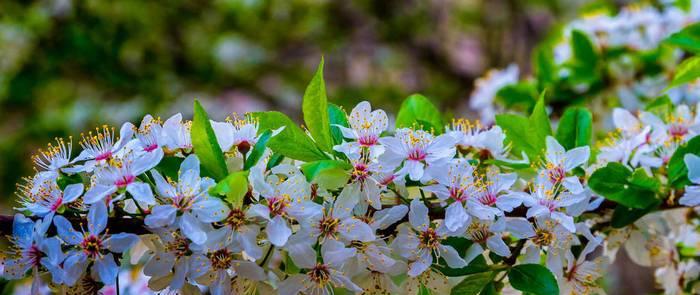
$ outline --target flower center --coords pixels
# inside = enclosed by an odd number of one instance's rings
[[[97,236],[93,235],[88,235],[90,236],[85,237],[81,244],[81,246],[85,254],[89,256],[95,257],[99,255],[102,247],[102,242]]]
[[[564,179],[566,173],[563,167],[561,166],[556,166],[549,169],[547,170],[549,178],[552,183],[558,183]]]
[[[358,140],[358,142],[361,146],[368,147],[375,145],[378,141],[377,135],[369,134],[368,135],[364,135],[359,137]]]
[[[450,198],[451,198],[457,201],[461,202],[466,200],[465,190],[463,188],[459,187],[451,187],[450,190]]]
[[[467,230],[468,233],[473,241],[479,243],[485,243],[486,241],[492,234],[489,228],[488,224],[480,223],[477,222],[470,224]]]
[[[360,182],[365,180],[369,177],[369,173],[367,165],[363,163],[359,163],[355,164],[354,169],[352,173],[352,177],[354,181],[360,181]]]
[[[681,140],[687,135],[689,131],[688,129],[685,125],[677,124],[673,124],[669,126],[669,133],[671,137],[677,140]]]
[[[324,216],[320,221],[318,226],[321,236],[328,238],[330,237],[334,237],[336,234],[338,230],[340,220],[336,218],[334,218],[330,216]]]
[[[42,252],[36,244],[32,244],[32,245],[28,250],[26,254],[29,259],[30,263],[34,266],[40,266],[41,264],[41,258],[44,256]]]
[[[288,195],[284,195],[280,197],[274,197],[270,199],[268,199],[268,208],[270,212],[271,215],[276,216],[282,216],[286,215],[286,209],[290,204],[290,198]]]
[[[419,237],[420,245],[421,248],[435,249],[439,246],[440,242],[440,238],[434,229],[430,228],[428,228],[428,229],[420,233]]]
[[[216,251],[210,254],[210,259],[213,269],[218,270],[226,270],[230,268],[232,264],[233,260],[232,254],[228,250],[224,248]]]
[[[178,234],[175,234],[175,239],[169,243],[165,245],[165,251],[173,253],[177,257],[183,257],[191,253],[188,240]]]
[[[539,228],[535,230],[536,235],[533,239],[534,243],[539,246],[545,246],[549,245],[553,242],[554,238],[554,234],[549,231],[545,229],[541,229]]]
[[[124,188],[135,180],[135,176],[131,175],[124,175],[124,176],[116,180],[114,184],[119,188]]]
[[[311,281],[319,285],[323,285],[327,284],[330,280],[331,278],[329,268],[324,264],[317,263],[315,267],[309,271],[308,275]]]
[[[483,204],[489,206],[491,206],[495,204],[497,200],[497,195],[491,192],[487,192],[485,193],[479,197],[479,201]]]
[[[245,214],[242,210],[238,209],[234,209],[232,210],[231,210],[228,216],[225,221],[227,225],[231,226],[234,230],[237,230],[241,228],[246,222]]]
[[[410,160],[418,161],[422,161],[425,159],[427,155],[426,154],[422,149],[418,148],[415,148],[409,153],[408,158]]]

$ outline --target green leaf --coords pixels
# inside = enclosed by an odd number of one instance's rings
[[[56,182],[60,189],[64,190],[67,186],[72,184],[83,183],[83,181],[82,177],[79,173],[71,174],[72,175],[61,173],[57,179]]]
[[[286,127],[279,134],[273,137],[268,141],[267,146],[277,153],[289,158],[308,162],[318,160],[328,159],[328,156],[318,149],[312,139],[308,137],[304,131],[288,117],[284,114],[276,111],[270,111],[266,112],[256,112],[251,115],[258,119],[260,130],[275,130],[281,127]]]
[[[684,161],[685,155],[689,153],[697,155],[700,155],[700,137],[694,137],[685,144],[676,150],[670,159],[668,165],[668,175],[669,181],[674,187],[679,188],[683,187],[686,185],[691,184],[687,177],[688,171]]]
[[[269,141],[272,136],[272,130],[265,130],[258,138],[258,140],[252,150],[247,156],[246,160],[244,164],[244,170],[248,170],[256,164],[265,152],[267,146],[267,142]]]
[[[488,284],[492,282],[496,274],[495,272],[490,272],[490,271],[470,275],[466,276],[460,283],[453,287],[450,294],[453,295],[478,295],[486,288]]]
[[[333,125],[339,125],[345,127],[349,127],[349,123],[347,117],[347,115],[344,110],[335,104],[329,103],[328,106],[328,110],[331,127],[330,126],[332,140],[334,146],[343,143],[343,137],[342,133],[338,127]]]
[[[222,152],[210,123],[207,113],[201,105],[198,100],[194,100],[194,116],[191,131],[191,138],[194,150],[200,162],[204,174],[209,175],[216,180],[222,180],[228,173],[227,166]]]
[[[521,107],[526,110],[531,108],[535,104],[537,100],[537,91],[534,86],[530,83],[524,82],[513,84],[505,86],[498,91],[496,95],[497,99],[501,101],[506,108],[511,109],[515,107]]]
[[[584,108],[568,108],[564,113],[561,119],[560,119],[556,134],[556,138],[561,145],[567,150],[577,147],[586,146],[590,144],[592,132],[592,116],[591,112]]]
[[[527,292],[539,295],[559,295],[559,288],[556,280],[553,274],[545,267],[538,264],[521,264],[513,267],[508,274],[508,278],[513,288],[525,292]]]
[[[165,156],[158,164],[155,169],[159,172],[164,176],[173,179],[178,179],[180,175],[178,175],[181,164],[184,159],[179,157]]]
[[[646,208],[657,201],[655,197],[655,193],[658,189],[660,184],[655,178],[647,176],[641,168],[633,172],[620,163],[612,162],[594,172],[589,179],[588,184],[593,191],[610,200],[631,208],[642,209]]]
[[[536,49],[535,54],[535,72],[539,91],[542,91],[556,79],[556,66],[554,62],[554,58],[551,51],[551,47],[545,46],[541,46]]]
[[[210,194],[215,195],[225,196],[226,201],[230,204],[232,204],[234,208],[241,208],[244,198],[248,192],[249,188],[248,183],[248,171],[239,171],[231,174],[219,182],[213,187],[209,191]]]
[[[700,23],[696,23],[689,26],[680,31],[673,34],[663,41],[667,44],[677,46],[687,51],[696,53],[700,53]]]
[[[396,128],[413,127],[415,124],[422,125],[421,122],[426,122],[430,124],[432,128],[434,128],[436,133],[442,133],[444,126],[441,115],[437,108],[425,97],[419,94],[414,94],[410,96],[403,102],[396,118]]]
[[[538,154],[539,154],[544,147],[544,145],[530,140],[528,127],[529,123],[528,119],[521,116],[510,114],[502,114],[500,115],[496,115],[496,124],[501,127],[504,131],[508,141],[512,142],[512,152],[517,155],[524,151],[532,160]]]
[[[594,67],[597,62],[598,58],[597,54],[594,47],[593,43],[590,39],[585,33],[578,30],[573,30],[571,38],[573,52],[573,56],[577,63]]]
[[[673,79],[670,84],[664,91],[693,81],[700,77],[700,56],[696,56],[685,60],[678,67],[675,74]]]
[[[542,93],[529,118],[511,114],[496,115],[496,122],[505,132],[507,138],[512,144],[513,151],[517,154],[521,152],[525,152],[533,163],[541,156],[545,149],[545,145],[546,137],[552,134],[550,121],[545,109],[544,100],[544,93]]]
[[[332,152],[332,139],[331,139],[327,100],[323,71],[324,61],[322,57],[316,72],[306,89],[303,98],[302,106],[304,121],[306,126],[316,143],[323,151]]]
[[[645,110],[652,113],[660,118],[666,118],[672,111],[674,107],[673,103],[668,95],[664,95],[659,97],[645,107]]]
[[[329,189],[334,189],[339,188],[347,184],[350,174],[348,170],[352,168],[350,164],[342,161],[332,160],[322,160],[320,161],[310,162],[301,165],[301,170],[308,182],[319,184],[322,188]]]

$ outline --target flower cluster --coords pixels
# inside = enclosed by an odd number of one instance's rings
[[[72,145],[61,140],[36,156],[38,172],[19,187],[21,213],[14,217],[12,248],[4,260],[4,278],[21,279],[31,270],[34,278],[32,289],[40,293],[47,277],[53,289],[115,288],[120,267],[142,263],[142,271],[153,291],[209,292],[216,294],[271,292],[282,294],[331,294],[340,289],[371,294],[422,290],[439,294],[454,286],[447,277],[465,277],[463,284],[469,284],[469,268],[479,268],[496,276],[507,276],[514,288],[521,284],[509,274],[520,268],[545,272],[543,282],[563,293],[590,294],[600,292],[600,279],[618,247],[650,246],[640,263],[658,267],[657,276],[667,290],[687,290],[697,280],[699,264],[690,258],[698,255],[675,247],[680,243],[691,249],[698,239],[697,219],[672,220],[684,226],[659,229],[645,219],[660,218],[661,213],[640,220],[634,225],[612,228],[608,226],[615,213],[601,208],[605,199],[615,200],[594,179],[614,162],[627,171],[652,182],[669,170],[675,153],[691,145],[699,127],[695,111],[685,105],[673,106],[661,118],[651,111],[636,114],[617,108],[612,116],[617,130],[597,151],[595,159],[588,144],[568,148],[553,135],[542,136],[542,151],[534,155],[523,150],[518,141],[506,136],[512,126],[485,126],[458,118],[441,131],[420,129],[422,120],[410,127],[389,128],[387,114],[362,101],[343,119],[325,127],[337,131],[333,148],[319,153],[317,160],[298,160],[283,146],[296,139],[296,150],[313,141],[296,126],[290,125],[261,130],[271,126],[264,115],[254,114],[221,122],[195,116],[195,122],[183,121],[179,113],[164,122],[147,115],[138,127],[126,122],[117,136],[112,128],[104,127],[82,136],[83,151],[73,158]],[[677,207],[700,205],[700,157],[688,152],[682,159],[689,181]],[[220,163],[229,174],[222,177],[213,172]],[[113,227],[126,221],[135,228]],[[601,247],[606,255],[594,254]]]

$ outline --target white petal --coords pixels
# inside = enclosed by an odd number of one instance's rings
[[[145,183],[139,182],[133,182],[127,186],[126,190],[132,195],[135,200],[141,203],[149,205],[155,205],[156,201],[149,185]]]
[[[449,246],[445,246],[441,245],[439,248],[440,255],[444,258],[447,264],[451,268],[461,268],[467,266],[466,262],[458,253],[453,247]]]
[[[111,285],[115,283],[117,274],[119,269],[115,262],[113,255],[110,253],[96,260],[94,266],[96,269],[98,276],[99,274],[100,281],[108,285]]]
[[[286,220],[280,216],[276,216],[268,222],[266,229],[267,236],[269,241],[274,245],[280,247],[284,246],[291,235],[292,231],[287,224]]]
[[[693,183],[700,184],[700,157],[696,155],[692,154],[689,153],[684,156],[684,161],[688,169],[688,177]]]
[[[496,235],[488,238],[486,242],[488,248],[492,251],[500,256],[505,257],[507,257],[511,255],[511,253],[508,247],[500,236],[501,235]]]
[[[107,208],[104,202],[99,202],[91,205],[90,209],[88,213],[88,228],[90,233],[94,235],[98,235],[103,232],[107,225],[108,215]]]
[[[117,187],[113,185],[110,186],[101,184],[96,184],[89,189],[85,194],[84,199],[85,204],[92,204],[101,201],[110,195],[117,191]]]
[[[206,233],[202,229],[199,221],[195,218],[189,213],[184,213],[180,218],[180,224],[181,232],[195,244],[202,244],[206,242],[207,238]]]
[[[75,200],[83,193],[84,189],[84,185],[82,183],[79,183],[75,184],[71,184],[65,187],[63,194],[63,203],[69,203],[74,201]]]
[[[455,231],[459,228],[463,227],[465,223],[469,222],[469,216],[463,206],[461,202],[455,202],[448,206],[445,212],[445,226],[451,231]]]
[[[409,221],[413,227],[417,229],[422,231],[426,229],[430,224],[430,220],[428,216],[428,208],[418,199],[413,199],[410,204]]]
[[[177,210],[174,206],[170,205],[159,205],[154,207],[153,206],[151,213],[146,216],[144,222],[148,227],[155,228],[168,226],[174,223],[176,218]]]

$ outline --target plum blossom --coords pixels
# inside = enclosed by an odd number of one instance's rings
[[[192,121],[182,121],[182,115],[179,113],[174,115],[165,121],[162,126],[162,134],[164,137],[164,146],[167,153],[173,153],[186,151],[190,151],[193,148],[190,134]]]
[[[37,154],[32,157],[32,159],[36,166],[46,171],[54,172],[58,172],[62,171],[74,161],[71,160],[72,148],[72,138],[69,139],[67,143],[63,138],[56,138],[56,145],[49,143],[46,149],[40,149]]]
[[[149,153],[153,152],[154,153],[163,154],[163,148],[167,143],[167,139],[163,131],[160,119],[153,118],[151,115],[145,115],[138,129],[134,126],[134,131],[136,140],[132,141],[137,147],[136,150]]]
[[[597,281],[603,277],[608,266],[607,258],[603,255],[592,260],[587,260],[587,256],[593,252],[596,248],[600,246],[602,242],[602,238],[597,238],[588,242],[576,259],[571,251],[567,251],[565,258],[567,264],[564,272],[558,278],[561,294],[602,294],[603,290]]]
[[[13,234],[11,240],[12,244],[8,252],[8,256],[4,261],[4,269],[2,272],[2,277],[10,280],[15,280],[23,278],[30,269],[33,277],[32,286],[32,293],[37,293],[43,285],[40,274],[40,269],[48,270],[51,274],[53,282],[57,284],[63,283],[63,271],[61,267],[65,256],[62,251],[60,242],[57,237],[46,238],[46,233],[51,223],[38,220],[35,222],[27,218],[20,214],[15,214],[12,228]]]
[[[109,160],[127,144],[133,136],[133,124],[127,122],[120,128],[119,138],[115,141],[114,135],[115,135],[114,129],[105,125],[101,129],[97,128],[94,133],[82,134],[82,139],[80,143],[83,150],[72,162],[85,161],[84,164],[64,169],[67,172],[72,173],[85,171],[90,173],[96,166],[105,164]]]
[[[582,192],[583,188],[577,176],[567,176],[573,169],[586,163],[590,155],[590,148],[587,146],[575,148],[567,151],[558,142],[554,137],[548,136],[546,139],[546,146],[547,148],[545,157],[546,161],[544,165],[545,173],[549,180],[554,185],[562,184],[570,193],[578,194]]]
[[[259,125],[256,119],[249,115],[239,118],[235,113],[233,118],[227,118],[225,122],[221,122],[211,121],[217,140],[222,150],[226,153],[231,152],[244,155],[248,153],[257,142],[259,138],[258,133]],[[281,132],[281,129],[272,132],[275,134]]]
[[[304,255],[297,255],[294,261],[297,266],[307,270],[306,274],[295,274],[291,275],[280,284],[278,290],[280,295],[310,294],[327,295],[334,294],[333,288],[343,288],[356,293],[363,290],[358,286],[340,269],[345,262],[353,257],[356,253],[356,249],[352,248],[346,248],[341,242],[333,240],[329,240],[321,245],[321,255],[322,261],[317,261],[315,252],[312,248],[307,247]]]
[[[59,210],[65,209],[66,206],[74,202],[83,194],[84,186],[81,182],[67,185],[63,190],[60,189],[54,177],[42,177],[38,175],[27,181],[28,183],[20,188],[20,203],[23,207],[18,209],[27,210],[37,216],[45,218],[44,222],[50,224],[53,217]]]
[[[280,247],[284,246],[292,233],[290,223],[294,220],[308,220],[314,216],[322,214],[321,206],[308,199],[307,192],[307,185],[302,176],[293,176],[276,184],[269,183],[264,180],[255,180],[259,184],[258,188],[266,203],[259,203],[251,205],[247,213],[248,216],[261,218],[267,222],[266,231],[268,240],[274,245]],[[275,176],[271,179],[277,179]]]
[[[370,103],[365,100],[354,107],[348,118],[350,128],[340,125],[335,125],[342,133],[345,138],[355,140],[353,141],[344,143],[333,148],[347,155],[359,154],[362,148],[369,149],[370,158],[373,159],[380,155],[384,152],[384,147],[381,145],[379,140],[382,132],[386,130],[388,126],[388,118],[386,114],[383,110],[379,109],[372,111]]]
[[[387,167],[401,167],[396,173],[397,177],[403,177],[408,175],[410,179],[416,181],[425,179],[429,179],[432,175],[426,174],[426,168],[432,165],[442,165],[454,157],[456,151],[453,137],[445,134],[437,136],[422,130],[415,130],[407,128],[403,128],[396,130],[395,136],[381,138],[380,141],[386,148],[385,153],[378,159]]]
[[[106,205],[102,201],[92,205],[89,211],[87,221],[88,231],[80,233],[75,231],[71,223],[64,217],[59,215],[54,217],[54,224],[61,239],[74,248],[67,253],[64,263],[64,283],[70,286],[74,285],[86,270],[88,265],[92,265],[93,275],[105,284],[114,284],[119,270],[112,253],[121,253],[129,249],[138,240],[138,236],[129,233],[109,234],[105,231],[107,225],[108,213]]]
[[[119,191],[120,195],[115,199],[122,199],[125,190],[137,201],[149,205],[155,204],[153,193],[149,185],[143,182],[139,181],[138,176],[153,168],[159,163],[162,158],[162,154],[154,153],[149,153],[137,154],[131,151],[127,151],[122,157],[114,158],[110,158],[109,162],[103,166],[96,167],[93,176],[95,184],[86,191],[84,198],[85,203],[92,204],[101,201]]]
[[[469,99],[469,107],[473,110],[478,111],[482,122],[486,124],[492,124],[497,110],[494,104],[494,101],[499,90],[508,85],[517,83],[519,73],[519,69],[517,65],[513,64],[504,69],[498,70],[494,69],[487,72],[485,76],[476,80],[474,90]]]
[[[156,171],[151,172],[156,185],[156,190],[162,203],[153,207],[151,213],[145,217],[144,223],[149,227],[154,228],[164,227],[177,224],[185,236],[197,244],[203,244],[206,240],[207,224],[223,220],[230,212],[229,208],[221,199],[209,195],[208,190],[216,184],[212,179],[205,177],[200,177],[200,163],[196,155],[190,155],[181,163],[178,183],[172,183],[167,180]]]
[[[186,278],[195,279],[190,276],[190,270],[191,258],[194,253],[201,253],[203,247],[194,243],[186,237],[180,229],[170,227],[154,229],[155,234],[157,235],[147,241],[151,245],[152,253],[144,265],[143,273],[155,280],[161,280],[164,278],[169,282],[168,285],[172,290],[178,290],[186,286]]]
[[[400,225],[398,235],[391,245],[400,256],[410,261],[409,266],[408,275],[412,277],[416,277],[428,269],[433,263],[433,255],[444,258],[450,268],[460,268],[466,266],[466,262],[454,248],[448,245],[442,245],[441,241],[447,237],[449,233],[445,227],[433,227],[428,215],[428,208],[418,199],[411,200],[409,215],[409,223]]]
[[[226,237],[224,231],[211,231],[203,253],[195,253],[191,259],[190,275],[198,281],[210,287],[211,293],[217,295],[223,295],[232,294],[231,287],[231,279],[235,277],[242,277],[251,280],[259,281],[267,279],[264,270],[254,262],[244,260],[239,257],[231,246],[227,246],[225,241]]]

